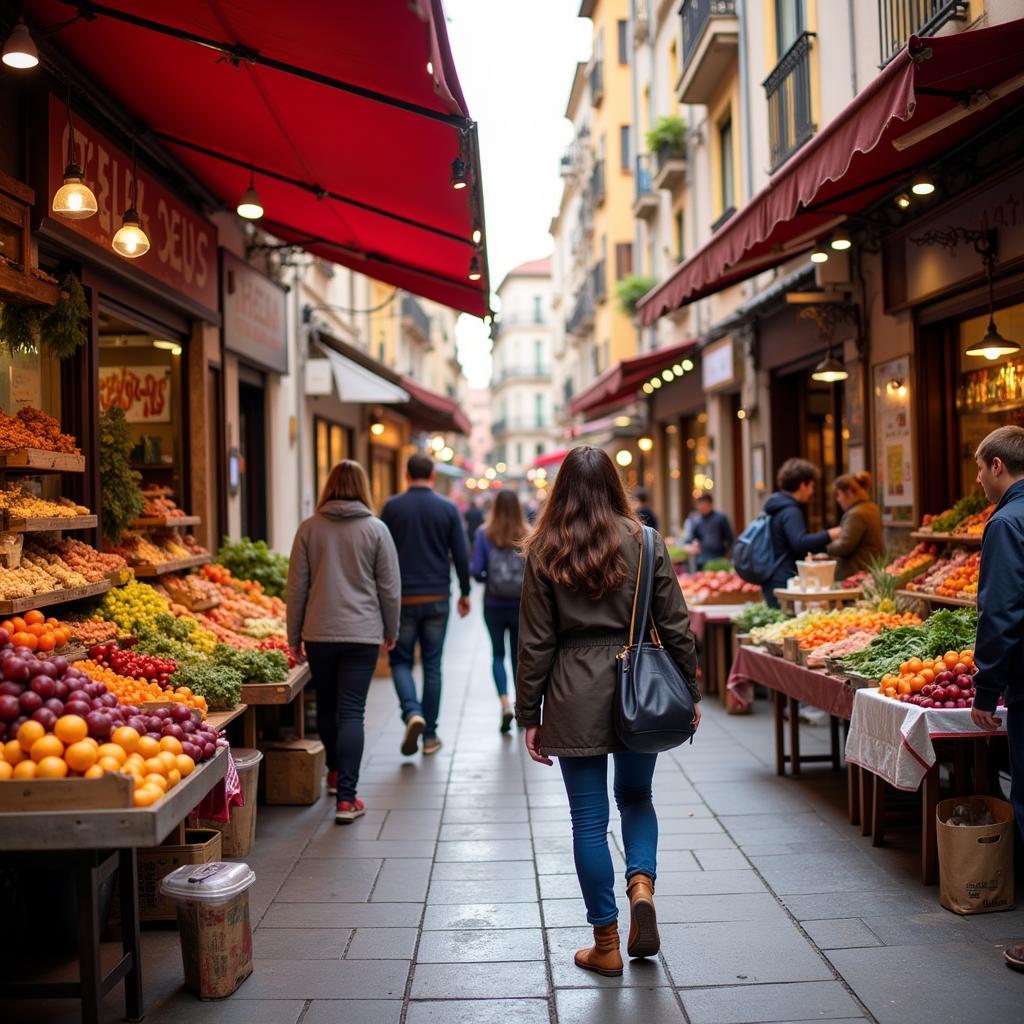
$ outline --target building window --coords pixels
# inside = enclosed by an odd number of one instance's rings
[[[541,394],[535,394],[534,398],[535,426],[543,428],[545,424],[544,409],[544,396]]]
[[[620,128],[620,170],[627,172],[631,170],[630,145],[630,132],[631,130],[629,125],[622,125]]]
[[[633,248],[632,243],[617,243],[615,247],[615,257],[616,279],[619,280],[633,272]]]
[[[544,453],[544,444],[539,442],[536,444],[535,455],[536,458],[540,458]]]
[[[718,127],[720,167],[721,208],[723,213],[735,208],[735,177],[733,157],[733,133],[731,115],[727,115]]]
[[[517,465],[521,466],[523,462],[523,442],[516,442],[516,459]]]
[[[543,301],[542,296],[533,296],[533,318],[535,323],[543,323]]]
[[[618,64],[623,65],[628,64],[628,23],[624,20],[617,20],[618,58]]]
[[[803,5],[803,0],[776,0],[775,9],[776,53],[776,60],[780,59],[790,48],[804,30]]]
[[[682,262],[685,254],[684,211],[681,209],[675,213],[675,236],[676,256],[677,262]]]
[[[544,343],[540,338],[534,341],[534,356],[535,372],[542,375],[544,368]]]
[[[351,429],[320,417],[314,417],[315,471],[315,491],[318,498],[333,467],[351,455],[352,447]]]

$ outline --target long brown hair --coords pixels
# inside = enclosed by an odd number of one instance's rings
[[[534,531],[524,541],[523,549],[552,581],[597,599],[621,587],[626,579],[626,566],[620,550],[619,520],[626,519],[639,532],[639,525],[618,472],[606,452],[590,445],[572,449],[564,459]]]
[[[835,489],[858,501],[870,500],[871,476],[866,471],[856,474],[843,474],[836,479],[834,485]]]
[[[336,500],[350,500],[362,502],[373,514],[375,510],[372,501],[368,479],[365,471],[359,462],[352,460],[343,460],[333,467],[322,490],[317,506],[318,511],[325,503]]]
[[[527,526],[518,497],[513,491],[504,489],[498,492],[489,510],[484,526],[485,535],[492,545],[500,549],[506,549],[518,546],[523,540],[527,532]]]

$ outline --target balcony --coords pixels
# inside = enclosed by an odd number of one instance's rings
[[[947,21],[964,21],[968,19],[970,4],[967,0],[879,0],[880,65],[884,66],[905,46],[912,35],[921,36],[933,35]]]
[[[572,335],[583,333],[593,325],[594,317],[594,303],[588,287],[584,287],[577,295],[572,314],[565,322],[565,330],[567,334]]]
[[[529,381],[550,381],[551,375],[551,366],[546,364],[538,364],[529,366],[506,367],[497,372],[493,377],[492,386],[497,388],[509,383]]]
[[[538,417],[520,416],[494,421],[491,426],[492,436],[496,439],[513,434],[541,432],[549,430],[551,426],[549,418],[545,416]]]
[[[739,28],[735,0],[684,0],[681,8],[683,69],[677,87],[678,99],[685,104],[707,104],[731,64],[737,57]]]
[[[604,99],[603,60],[596,60],[591,66],[589,73],[589,83],[591,98],[591,102],[594,107],[599,107]]]
[[[810,76],[810,54],[814,33],[804,32],[795,41],[763,84],[766,92],[768,102],[771,169],[773,173],[815,133],[816,127],[812,119],[812,106]]]
[[[606,261],[603,259],[594,265],[591,271],[591,288],[595,303],[603,303],[606,297]]]
[[[686,151],[685,137],[675,144],[662,144],[654,154],[654,172],[653,183],[655,188],[673,191],[685,182],[687,174]]]
[[[587,245],[594,233],[592,209],[585,195],[579,206],[576,223],[574,227],[571,240],[573,253],[578,257],[585,253]]]
[[[402,295],[400,308],[403,327],[410,327],[421,335],[423,339],[429,342],[431,335],[431,319],[420,304],[412,295]]]
[[[637,157],[636,161],[635,182],[635,197],[633,207],[634,216],[645,220],[655,217],[659,208],[659,200],[654,188],[651,167],[652,160],[650,155],[646,154]]]
[[[603,205],[606,196],[605,173],[605,161],[602,159],[596,162],[593,168],[591,175],[590,193],[592,198],[593,204],[598,207]]]

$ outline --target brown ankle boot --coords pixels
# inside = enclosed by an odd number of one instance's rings
[[[593,927],[595,946],[577,952],[574,959],[577,966],[597,973],[604,976],[613,977],[621,976],[623,972],[623,962],[620,951],[620,940],[616,921],[606,925]]]
[[[649,875],[637,874],[631,877],[627,885],[631,915],[627,946],[627,954],[632,958],[655,956],[660,950],[660,941],[653,898],[654,890],[654,882]]]

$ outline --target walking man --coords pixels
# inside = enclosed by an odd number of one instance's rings
[[[979,484],[997,508],[984,529],[977,599],[978,619],[975,648],[976,694],[971,717],[980,728],[995,731],[1002,723],[995,713],[999,696],[1004,694],[1011,777],[1011,801],[1017,826],[1024,835],[1024,426],[1003,426],[987,435],[976,450]],[[1009,967],[1024,972],[1024,942],[1008,946],[1003,954]]]
[[[702,570],[709,561],[726,558],[736,538],[731,523],[725,514],[713,508],[713,498],[708,494],[702,494],[697,500],[697,507],[694,513],[687,519],[684,530],[684,544],[692,545],[691,551],[696,555],[696,565],[698,570]]]
[[[442,745],[436,731],[442,685],[441,662],[450,608],[450,572],[454,561],[461,591],[457,606],[459,615],[464,618],[470,611],[470,586],[466,537],[457,506],[434,491],[435,465],[432,458],[424,454],[413,454],[407,462],[407,491],[386,501],[381,517],[391,533],[398,552],[402,582],[401,615],[398,639],[390,657],[394,683],[406,728],[401,747],[402,755],[411,756],[416,752],[422,734],[424,755],[436,753]],[[412,670],[417,642],[420,646],[423,669],[422,700],[418,700]]]

